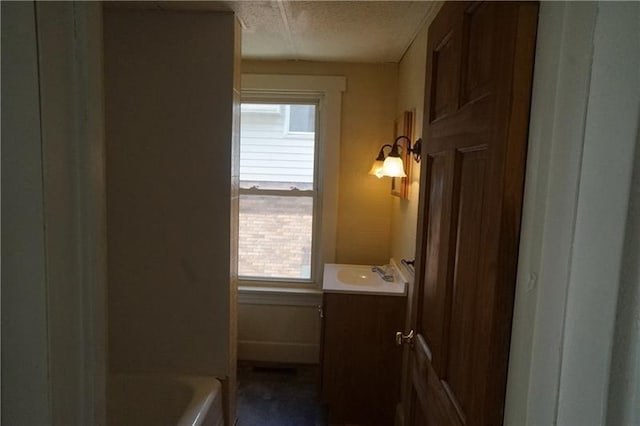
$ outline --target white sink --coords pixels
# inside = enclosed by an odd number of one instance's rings
[[[355,265],[342,265],[337,271],[337,280],[342,283],[356,285],[375,285],[380,278],[374,271],[373,273],[370,267]]]
[[[394,272],[394,281],[390,282],[383,280],[376,272],[372,271],[372,265],[325,264],[323,282],[323,291],[330,293],[364,293],[384,295],[394,295],[401,296],[405,294],[406,285],[405,281],[398,272]]]

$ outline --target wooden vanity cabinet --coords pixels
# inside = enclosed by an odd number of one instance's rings
[[[395,332],[404,329],[405,315],[405,296],[359,294],[325,293],[323,297],[322,358],[322,373],[321,382],[323,399],[328,405],[329,425],[393,425],[396,405],[400,399],[400,387],[402,348],[395,345]]]

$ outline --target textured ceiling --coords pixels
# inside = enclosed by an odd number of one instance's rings
[[[196,2],[166,1],[144,2],[109,2],[107,6],[208,11],[234,11],[242,24],[242,57],[249,59],[270,59],[361,62],[398,62],[429,15],[435,11],[437,3],[426,1],[213,1]]]

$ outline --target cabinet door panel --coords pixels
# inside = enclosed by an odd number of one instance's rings
[[[402,349],[396,346],[394,340],[395,331],[403,329],[405,297],[349,294],[329,294],[324,295],[324,316],[322,380],[322,394],[329,407],[329,423],[337,424],[392,425],[396,406],[399,400],[399,384]]]

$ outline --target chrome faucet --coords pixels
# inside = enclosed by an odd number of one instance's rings
[[[392,271],[388,272],[388,268],[386,264],[383,268],[381,267],[373,265],[371,269],[372,272],[376,272],[383,280],[389,282],[393,282],[394,280],[394,276]]]

